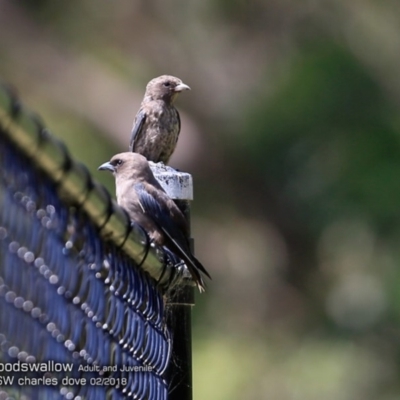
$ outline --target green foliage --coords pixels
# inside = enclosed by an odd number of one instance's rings
[[[301,205],[304,213],[313,220],[313,224],[320,229],[329,221],[344,215],[361,215],[369,220],[377,227],[385,231],[398,228],[396,217],[400,217],[400,186],[395,184],[400,172],[400,127],[393,125],[395,111],[390,101],[384,95],[378,83],[348,51],[330,42],[322,42],[304,49],[292,63],[288,76],[283,77],[273,96],[258,101],[252,108],[247,119],[248,135],[242,136],[252,160],[262,168],[266,184],[273,184]]]

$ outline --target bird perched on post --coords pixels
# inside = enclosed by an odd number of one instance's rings
[[[131,219],[141,225],[147,232],[149,236],[157,245],[166,247],[182,259],[185,263],[194,281],[201,292],[205,290],[205,287],[201,272],[210,278],[210,276],[200,262],[195,258],[190,249],[189,241],[188,224],[183,214],[171,198],[167,195],[154,176],[145,157],[136,153],[125,152],[113,156],[110,161],[101,165],[98,169],[111,171],[115,175],[117,203],[127,211]]]
[[[151,80],[147,85],[145,94],[139,110],[134,121],[130,141],[129,150],[145,156],[148,160],[156,163],[161,162],[167,164],[176,146],[180,131],[181,125],[179,113],[174,106],[174,102],[179,93],[190,88],[179,79],[175,77],[167,75],[163,75]]]

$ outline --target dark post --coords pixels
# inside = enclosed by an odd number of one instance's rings
[[[172,334],[172,352],[169,366],[166,372],[166,376],[169,386],[169,400],[192,400],[192,346],[191,323],[191,313],[194,302],[194,287],[185,286],[172,292],[167,305],[167,324]],[[174,199],[179,207],[185,215],[190,225],[190,202],[193,198],[193,187],[192,178],[190,174],[177,171],[169,167],[155,165],[151,167],[155,176],[169,196]]]

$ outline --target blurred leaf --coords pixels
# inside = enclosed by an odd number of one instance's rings
[[[389,229],[396,223],[393,216],[399,216],[400,186],[396,184],[400,171],[400,130],[390,123],[395,114],[392,104],[383,94],[378,84],[358,61],[344,49],[332,43],[325,42],[316,46],[304,49],[297,60],[293,61],[289,74],[277,89],[275,95],[267,99],[261,99],[253,108],[248,117],[248,130],[252,135],[243,135],[242,139],[255,164],[260,166],[266,183],[274,185],[289,197],[302,204],[303,210],[316,226],[321,228],[326,222],[344,213],[356,213],[372,219],[377,227]]]

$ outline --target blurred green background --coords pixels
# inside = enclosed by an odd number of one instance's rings
[[[132,121],[149,80],[161,74],[176,75],[193,88],[180,96],[176,104],[182,115],[182,130],[178,148],[171,161],[173,167],[192,173],[195,184],[192,223],[198,257],[214,277],[206,294],[198,296],[194,314],[194,399],[355,400],[391,400],[400,399],[400,116],[400,3],[395,0],[324,0],[318,1],[274,0],[96,0],[0,0],[0,78],[16,87],[27,106],[40,114],[51,131],[66,142],[73,157],[86,163],[96,179],[103,182],[114,193],[112,177],[98,172],[95,168],[117,152],[127,150]]]

